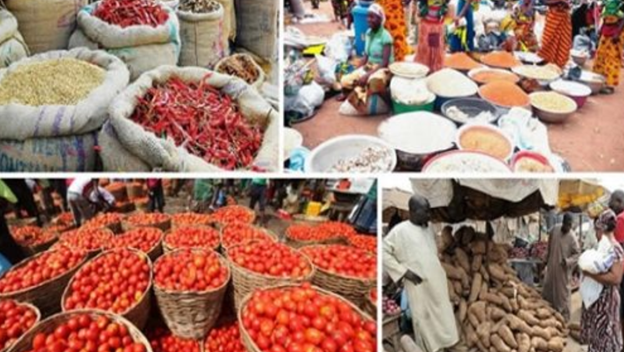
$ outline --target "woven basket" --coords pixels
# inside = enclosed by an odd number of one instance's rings
[[[349,244],[345,238],[337,237],[326,240],[320,240],[304,241],[290,238],[287,234],[286,237],[287,241],[286,244],[294,248],[300,248],[308,246],[322,245],[345,244]]]
[[[41,314],[44,318],[61,310],[60,303],[63,291],[71,278],[80,267],[86,262],[86,258],[74,268],[55,278],[42,283],[36,286],[21,290],[9,293],[0,293],[0,299],[13,299],[18,301],[31,303],[39,308]],[[16,269],[24,265],[29,261],[41,256],[44,252],[41,252],[32,257],[26,259],[15,265],[12,269]]]
[[[153,227],[161,229],[164,232],[169,231],[171,228],[171,221],[172,220],[168,219],[159,223],[143,225],[138,225],[132,224],[126,221],[122,221],[122,226],[125,231],[128,231],[135,228],[140,227]]]
[[[143,184],[135,183],[130,183],[126,185],[126,186],[128,197],[130,200],[145,197],[147,196],[147,191],[143,188]]]
[[[237,308],[237,316],[241,338],[241,340],[245,348],[249,352],[263,352],[255,343],[250,336],[243,324],[242,313],[252,296],[252,292],[242,299],[240,308]],[[371,316],[364,312],[355,305],[342,297],[318,287],[312,286],[315,290],[324,295],[331,296],[343,301],[353,308],[355,312],[359,314],[363,318],[369,320],[374,320]],[[265,289],[275,289],[292,287],[294,285],[280,285],[276,286],[268,287]]]
[[[246,207],[241,206],[239,207],[245,208],[246,212],[251,216],[251,220],[248,222],[244,222],[248,224],[252,224],[254,223],[256,219],[256,212]],[[222,229],[223,227],[227,225],[227,223],[220,222],[216,220],[214,222],[218,229]]]
[[[151,306],[151,287],[153,283],[153,275],[152,264],[146,254],[140,251],[132,249],[126,249],[138,255],[142,258],[148,259],[147,261],[149,268],[149,281],[148,286],[140,301],[130,308],[123,314],[119,314],[132,323],[141,330],[144,328],[148,318]],[[77,273],[75,273],[67,285],[63,293],[61,300],[61,307],[63,312],[68,312],[63,303],[65,302],[72,292],[71,286]],[[92,261],[116,250],[114,249],[103,252],[88,262]]]
[[[167,231],[163,237],[162,242],[162,248],[164,253],[167,254],[181,248],[174,247],[168,244],[167,245],[166,238],[168,237],[166,236],[170,234],[172,230],[177,230],[174,227],[171,231]],[[216,245],[214,248],[210,248],[210,249],[218,252],[220,245],[220,240],[219,240],[218,240]],[[214,229],[210,226],[202,226],[199,225],[195,226],[183,226],[186,227],[207,228],[209,228]],[[205,249],[208,250],[208,248],[198,247],[195,248]],[[220,239],[220,235],[219,238]]]
[[[104,249],[104,245],[103,247],[89,251],[87,253],[87,259],[91,259],[95,257],[101,253]],[[102,227],[104,228],[96,228],[99,230],[110,232],[113,237],[115,234],[110,228],[106,227]],[[54,247],[62,245],[68,248],[72,248],[67,245],[65,245],[61,243],[62,237],[63,236],[59,237],[59,241],[54,245]],[[80,230],[81,229],[77,230],[80,231]]]
[[[232,272],[234,306],[237,310],[240,308],[243,298],[256,289],[274,286],[287,285],[294,285],[308,281],[311,282],[315,275],[316,271],[315,267],[311,261],[305,255],[301,255],[308,263],[312,269],[309,275],[301,278],[287,278],[270,276],[257,273],[243,267],[228,259]],[[240,245],[230,247],[234,248]]]
[[[69,312],[56,314],[42,321],[27,333],[20,338],[7,352],[24,352],[32,350],[32,344],[33,340],[37,334],[42,333],[48,334],[53,332],[59,325],[67,322],[72,318],[84,314],[88,314],[93,318],[100,316],[105,316],[112,322],[123,325],[127,328],[130,335],[135,342],[141,343],[145,346],[146,352],[153,352],[149,341],[141,332],[141,331],[130,322],[121,316],[98,310],[77,310]]]
[[[375,303],[370,296],[370,289],[369,292],[362,299],[362,304],[361,306],[363,311],[364,311],[369,315],[377,319],[377,307]]]
[[[184,338],[191,339],[203,339],[218,320],[220,314],[225,293],[231,277],[231,270],[228,268],[228,275],[223,285],[216,289],[204,292],[172,292],[159,288],[155,283],[153,286],[158,307],[165,322],[174,335]],[[221,265],[228,267],[228,263],[221,255],[215,253],[219,258]],[[193,252],[205,251],[200,249],[192,249]]]
[[[36,328],[38,323],[41,321],[41,314],[38,308],[35,306],[29,303],[16,301],[17,304],[21,306],[26,306],[28,307],[35,312],[36,318],[34,325],[21,336],[23,336],[27,334],[35,328]],[[17,341],[14,341],[16,342],[3,349],[0,349],[0,352],[4,352],[8,351],[11,347],[12,346],[14,346]]]
[[[112,190],[111,190],[107,188],[107,189],[115,199],[118,202],[127,202],[128,200],[127,188],[121,187],[120,188],[116,188]],[[112,183],[108,186],[113,185]]]
[[[134,203],[132,202],[126,202],[124,203],[116,204],[114,209],[115,209],[116,212],[125,214],[130,213],[136,210],[136,207]]]
[[[181,227],[203,226],[210,226],[217,225],[210,219],[206,219],[206,221],[201,222],[193,224],[181,223],[175,221],[175,218],[172,217],[172,222],[171,226],[173,230],[174,229]]]
[[[148,200],[146,201],[135,201],[134,203],[137,210],[142,212],[146,212],[148,209],[149,205],[149,201]]]
[[[28,246],[20,245],[20,247],[25,255],[30,257],[47,250],[55,244],[58,240],[58,234],[57,236],[44,243],[32,246]]]

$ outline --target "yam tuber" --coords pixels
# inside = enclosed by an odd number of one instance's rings
[[[457,265],[461,267],[467,273],[469,273],[471,268],[470,263],[468,256],[465,251],[464,251],[460,248],[456,248],[455,251],[455,258]]]
[[[485,265],[482,265],[479,271],[480,272],[482,276],[485,281],[489,281],[490,280],[490,276],[488,272],[485,267]]]
[[[498,334],[505,343],[508,346],[514,349],[518,349],[518,344],[510,328],[506,325],[501,325],[497,331]]]
[[[502,300],[499,295],[487,292],[481,292],[480,296],[479,294],[479,299],[483,301],[486,301],[499,306],[502,306]]]
[[[504,287],[500,289],[500,292],[504,294],[506,296],[511,299],[516,297],[516,293],[517,293],[516,289],[512,287]]]
[[[525,333],[532,336],[533,332],[530,326],[524,321],[516,316],[512,314],[508,314],[506,317],[509,323],[509,326],[513,331]]]
[[[531,348],[531,340],[530,336],[524,333],[519,333],[515,335],[515,337],[518,345],[518,349],[517,347],[518,352],[529,352]]]
[[[471,324],[465,324],[464,327],[464,332],[466,336],[466,342],[469,348],[470,348],[474,347],[477,343],[478,339],[478,337],[475,330]]]
[[[508,312],[512,312],[513,310],[509,298],[503,294],[499,292],[498,296],[500,297],[502,303],[501,303],[504,309]]]
[[[461,280],[462,278],[461,271],[460,271],[455,267],[449,264],[442,262],[442,265],[445,272],[446,272],[447,278],[455,280]]]
[[[460,323],[464,324],[463,323],[466,318],[467,312],[467,304],[466,300],[462,298],[460,301],[459,306],[459,313],[458,315]]]
[[[470,247],[471,251],[473,255],[482,255],[486,254],[487,248],[486,242],[482,240],[479,240],[471,242]]]
[[[540,308],[538,309],[537,310],[535,316],[540,319],[547,319],[551,317],[552,317],[552,315],[550,311],[548,309],[544,308]]]
[[[461,243],[463,246],[467,246],[472,242],[475,237],[475,232],[474,228],[467,226],[465,226],[459,230],[462,234],[461,239]]]
[[[480,301],[471,304],[468,309],[469,314],[471,313],[475,315],[477,318],[480,324],[487,322],[486,306],[486,302],[482,301]]]
[[[548,351],[548,345],[547,341],[542,338],[538,337],[533,337],[531,340],[531,345],[538,351]]]
[[[444,252],[453,244],[454,240],[452,233],[452,227],[448,226],[441,231],[439,250],[439,252]]]
[[[531,332],[531,336],[536,337],[540,337],[547,341],[552,337],[549,332],[545,329],[538,326],[534,326],[531,328],[532,334]]]
[[[469,271],[465,271],[462,267],[457,267],[458,271],[460,272],[461,278],[462,287],[469,291],[470,288],[470,278],[468,274]]]
[[[461,283],[461,282],[454,280],[452,281],[451,281],[455,292],[456,292],[457,295],[462,296],[463,294],[463,287]]]
[[[556,319],[553,317],[550,318],[545,320],[540,320],[538,324],[539,326],[544,328],[551,327],[562,330],[563,329],[563,325]]]
[[[479,254],[473,256],[471,267],[472,272],[478,272],[480,269],[482,265],[483,260],[483,256]]]
[[[484,347],[489,348],[491,344],[490,341],[490,333],[491,323],[489,322],[485,322],[480,325],[477,329],[477,334],[479,338],[479,340],[483,345]]]
[[[506,316],[506,312],[498,307],[493,306],[489,308],[490,312],[489,316],[492,321],[496,321],[496,322],[502,319]]]
[[[479,295],[482,285],[483,280],[482,279],[482,275],[478,272],[474,274],[470,291],[468,302],[471,303],[476,301]]]
[[[526,310],[520,310],[516,315],[521,319],[528,323],[528,324],[532,326],[535,325],[539,325],[540,322],[533,314]]]
[[[562,352],[564,348],[564,340],[560,337],[555,337],[550,339],[547,343],[547,347],[549,351],[554,352]]]
[[[489,273],[492,278],[501,282],[506,282],[507,280],[507,275],[500,265],[493,263],[488,265],[488,269]]]
[[[491,345],[495,347],[498,352],[511,352],[511,348],[505,344],[501,337],[500,336],[496,334],[491,334],[490,339]]]
[[[449,297],[450,301],[455,305],[459,303],[460,299],[460,298],[459,294],[458,296],[454,289],[453,282],[450,280],[447,281],[447,282]]]

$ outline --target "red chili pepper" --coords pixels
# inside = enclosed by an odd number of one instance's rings
[[[148,25],[154,27],[164,24],[168,20],[169,16],[162,5],[152,0],[103,0],[97,7],[94,13],[95,16],[110,24],[117,25],[123,28],[138,25]]]

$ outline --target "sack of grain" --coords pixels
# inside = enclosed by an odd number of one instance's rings
[[[236,23],[236,13],[234,5],[234,0],[216,0],[222,5],[224,9],[223,36],[225,41],[235,41],[237,32]],[[230,53],[226,52],[226,56]]]
[[[18,31],[18,24],[16,18],[9,12],[5,10],[0,10],[0,69],[8,66],[12,63],[18,61],[23,58],[29,56],[29,50],[22,36]]]
[[[178,61],[180,50],[179,22],[174,10],[164,5],[160,4],[168,15],[167,22],[156,27],[146,26],[132,26],[124,28],[116,25],[112,25],[92,15],[101,2],[97,2],[82,8],[78,14],[76,31],[72,34],[69,44],[69,48],[83,47],[103,49],[124,61],[130,70],[130,79],[134,80],[144,72],[163,65],[175,65]]]
[[[176,172],[223,171],[217,167],[188,152],[182,147],[177,147],[172,140],[161,139],[130,119],[138,103],[136,97],[142,97],[156,83],[164,83],[174,76],[185,82],[198,82],[204,78],[207,84],[229,95],[237,104],[242,114],[249,122],[261,126],[263,131],[262,144],[252,165],[268,171],[276,171],[278,167],[278,134],[280,121],[279,114],[261,97],[257,91],[240,79],[216,73],[205,69],[194,67],[181,68],[169,66],[164,66],[146,73],[117,96],[110,107],[110,119],[108,124],[103,128],[98,137],[104,169],[108,171],[146,171],[159,170]]]
[[[23,36],[31,54],[35,54],[45,52],[52,50],[67,49],[70,36],[75,29],[76,15],[82,6],[87,4],[89,0],[5,0],[6,7],[15,17],[19,25],[19,31]]]
[[[188,11],[183,11],[180,7],[177,11],[180,24],[181,52],[179,62],[179,66],[195,66],[209,68],[211,69],[224,57],[229,45],[227,38],[224,42],[223,31],[224,8],[218,2],[214,2],[216,7],[213,11],[205,13],[195,13]]]
[[[236,0],[237,35],[236,40],[237,45],[265,59],[273,58],[276,53],[278,41],[278,24],[279,2],[272,0]]]
[[[23,141],[11,140],[0,140],[0,171],[5,172],[84,172],[95,171],[96,154],[94,148],[96,144],[97,133],[91,132],[89,133],[69,136],[45,138],[34,138]]]

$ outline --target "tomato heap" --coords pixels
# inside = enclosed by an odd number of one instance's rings
[[[143,297],[149,287],[150,271],[147,258],[127,249],[118,249],[105,253],[84,265],[74,276],[70,285],[71,290],[63,303],[65,310],[92,308],[100,309],[119,314],[123,314],[130,308],[136,305]]]
[[[159,213],[142,213],[136,214],[131,216],[127,218],[127,222],[133,225],[138,226],[146,226],[158,224],[162,223],[170,219],[170,215]]]
[[[253,211],[246,207],[238,205],[229,205],[218,209],[212,216],[215,221],[221,223],[229,224],[235,222],[242,222],[252,224],[255,218],[255,215]]]
[[[58,225],[65,225],[68,227],[73,225],[74,223],[74,218],[72,213],[70,212],[64,212],[59,215],[59,216],[55,218],[54,223]]]
[[[351,225],[340,222],[330,221],[321,224],[318,226],[319,230],[320,230],[328,234],[328,237],[332,238],[335,237],[350,237],[356,235],[356,231]]]
[[[130,248],[139,250],[146,253],[153,249],[159,242],[163,234],[160,229],[148,227],[139,227],[141,228],[136,228],[114,237],[107,248]]]
[[[198,342],[191,339],[185,339],[175,336],[166,328],[158,327],[148,332],[147,337],[154,352],[200,352],[200,346]]]
[[[292,225],[286,230],[286,234],[289,238],[300,241],[324,241],[336,238],[336,236],[329,232],[324,230],[318,226],[302,225]]]
[[[122,215],[115,213],[101,213],[96,216],[88,221],[83,225],[83,228],[101,228],[109,226],[109,225],[121,222],[122,218]]]
[[[312,268],[303,255],[291,248],[285,245],[271,241],[255,241],[233,247],[228,250],[228,255],[233,262],[256,273],[279,277],[288,277],[297,278],[304,277],[310,274]]]
[[[349,243],[353,246],[360,249],[366,250],[373,253],[377,253],[377,239],[375,236],[359,235],[354,235],[349,238]]]
[[[58,325],[51,333],[39,333],[34,336],[30,352],[39,352],[44,351],[55,352],[78,351],[117,352],[146,352],[146,346],[139,342],[134,341],[133,337],[129,333],[128,327],[120,323],[112,322],[108,317],[101,315],[80,314],[73,317],[66,322]]]
[[[102,249],[109,243],[111,242],[114,236],[110,230],[99,228],[89,228],[83,229],[82,229],[67,232],[62,235],[56,246],[69,248],[77,250],[93,251]]]
[[[252,240],[272,240],[271,236],[261,229],[245,223],[239,222],[234,222],[236,223],[231,223],[224,227],[222,231],[222,243],[224,247],[228,248],[232,246],[236,245]]]
[[[52,240],[56,237],[56,234],[52,232],[44,231],[40,228],[35,226],[31,226],[13,227],[13,225],[10,229],[12,237],[14,238],[17,243],[23,246],[35,246],[41,244],[46,243]]]
[[[37,315],[35,311],[28,306],[24,305],[12,300],[2,300],[0,303],[0,350],[3,350],[13,344],[20,337],[30,329],[37,322]]]
[[[76,267],[85,257],[84,252],[73,251],[66,249],[59,249],[44,252],[38,256],[30,258],[22,265],[13,267],[0,278],[0,293],[6,293],[18,291],[37,286],[42,283],[57,277]]]
[[[221,325],[210,330],[204,344],[204,351],[211,352],[217,351],[222,352],[247,352],[241,341],[238,323],[235,321],[231,323]]]
[[[302,253],[309,257],[316,266],[328,272],[344,276],[368,279],[375,279],[377,275],[376,272],[376,255],[367,251],[353,247],[342,245],[323,245],[306,247],[301,249]]]
[[[182,249],[162,256],[156,262],[154,267],[155,285],[160,288],[171,291],[202,291],[213,290],[224,285],[229,276],[229,272],[227,267],[222,265],[217,254],[213,251],[201,250]]]
[[[175,214],[171,216],[172,223],[177,226],[192,225],[208,225],[212,220],[211,216],[207,214],[201,214],[190,212],[182,213]]]
[[[175,249],[178,248],[203,248],[209,250],[215,249],[219,244],[219,234],[217,230],[207,227],[181,227],[172,231],[165,236],[164,241],[168,246]]]
[[[376,350],[376,323],[372,320],[364,320],[357,311],[343,299],[321,293],[316,290],[307,282],[300,286],[256,291],[243,309],[242,316],[243,325],[251,338],[261,350],[275,352],[372,352]]]

